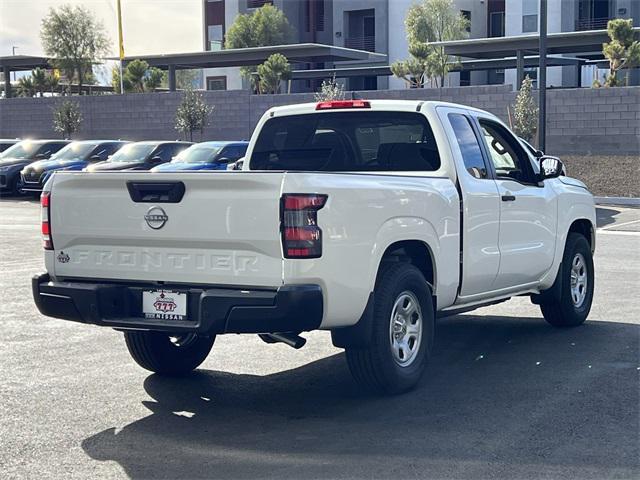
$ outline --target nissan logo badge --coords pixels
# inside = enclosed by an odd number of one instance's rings
[[[166,213],[161,207],[154,206],[149,209],[144,217],[146,222],[150,228],[157,230],[162,228],[166,223],[168,221],[168,217]]]

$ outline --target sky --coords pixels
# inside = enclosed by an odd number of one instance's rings
[[[170,53],[202,50],[202,0],[121,0],[122,6],[124,43],[126,55],[137,55]],[[0,56],[12,55],[12,46],[17,46],[16,54],[27,55],[43,55],[39,37],[41,21],[50,9],[66,4],[82,5],[89,9],[103,24],[112,42],[112,54],[117,57],[117,31],[116,0],[0,0]]]

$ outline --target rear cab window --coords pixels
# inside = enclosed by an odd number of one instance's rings
[[[392,171],[437,171],[441,164],[440,157],[433,133],[425,116],[417,112],[373,111],[342,112],[337,111],[313,114],[293,115],[271,118],[262,127],[251,155],[250,166],[252,170],[324,171],[333,172],[348,171],[363,172]]]

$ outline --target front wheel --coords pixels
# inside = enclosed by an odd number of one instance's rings
[[[591,249],[588,242],[584,236],[576,233],[570,233],[567,239],[563,259],[563,267],[560,273],[563,276],[555,280],[560,282],[561,294],[559,298],[548,298],[541,302],[540,307],[546,321],[555,327],[571,327],[581,325],[586,319],[590,311],[594,292],[594,269]]]
[[[195,369],[206,359],[214,343],[215,336],[206,337],[191,333],[176,335],[170,335],[166,333],[149,331],[127,331],[124,335],[128,350],[133,359],[143,368],[162,375],[173,376],[179,376],[187,374]]]
[[[430,288],[421,272],[411,264],[400,263],[383,267],[375,288],[372,333],[370,344],[365,348],[346,348],[346,354],[349,367],[357,383],[369,390],[380,393],[395,394],[409,390],[417,384],[425,370],[432,349],[434,336],[434,310]]]

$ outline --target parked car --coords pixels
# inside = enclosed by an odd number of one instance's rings
[[[0,139],[0,153],[4,152],[5,150],[19,142],[20,142],[20,139]]]
[[[189,142],[169,141],[145,141],[127,144],[107,160],[90,165],[85,169],[90,172],[97,172],[131,170],[148,170],[158,165],[169,161],[174,157],[193,144]]]
[[[331,331],[334,345],[346,349],[346,359],[356,381],[372,390],[395,394],[415,387],[425,369],[434,344],[435,318],[526,295],[539,306],[546,321],[557,328],[582,325],[590,311],[594,289],[595,210],[593,196],[582,182],[561,175],[561,162],[551,156],[533,160],[516,137],[496,116],[481,110],[442,102],[352,100],[274,107],[261,118],[250,142],[242,173],[206,172],[197,175],[142,173],[102,175],[55,174],[42,194],[42,227],[47,273],[34,277],[32,285],[36,305],[44,315],[122,330],[130,354],[141,367],[165,375],[187,374],[208,356],[217,334],[255,333],[268,343],[282,342],[299,349],[305,342],[299,333],[319,329]]]
[[[21,172],[22,192],[40,192],[51,174],[56,171],[79,171],[93,163],[107,160],[108,157],[117,151],[129,142],[117,140],[90,140],[71,142],[47,160],[36,161],[23,168]]]
[[[27,165],[35,161],[47,159],[52,155],[71,142],[67,140],[23,140],[9,148],[0,154],[0,192],[12,194],[16,194],[20,192],[21,184],[20,171]]]
[[[187,171],[210,170],[227,170],[228,165],[237,161],[245,155],[248,144],[248,142],[223,142],[213,141],[199,143],[191,146],[182,152],[170,162],[162,164],[151,169],[152,172],[166,172]]]

